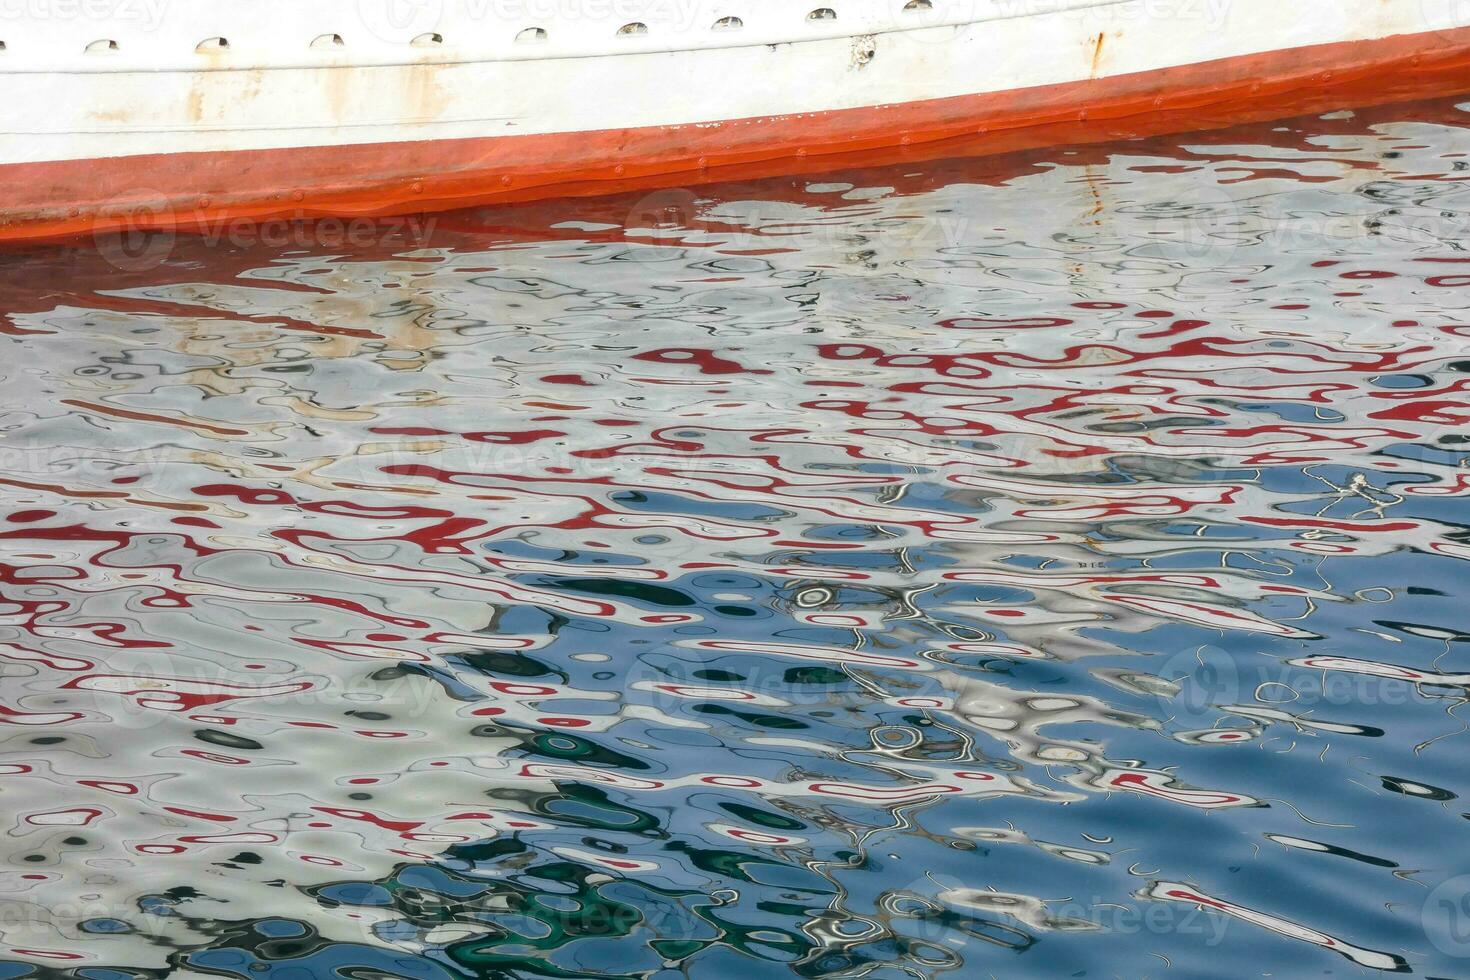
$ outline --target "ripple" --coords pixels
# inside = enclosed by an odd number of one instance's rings
[[[1172,138],[383,222],[361,242],[180,237],[122,263],[115,251],[51,247],[1,257],[0,646],[0,790],[7,800],[1,976],[711,977],[753,970],[809,977],[1216,975],[1224,952],[1240,974],[1463,973],[1469,884],[1451,855],[1464,830],[1465,575],[1470,411],[1465,107],[1449,99]]]

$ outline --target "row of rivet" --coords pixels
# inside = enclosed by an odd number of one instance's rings
[[[542,27],[531,27],[520,31],[515,37],[516,43],[535,43],[547,41],[550,34]],[[213,37],[199,43],[196,47],[197,53],[211,53],[230,49],[229,41],[223,37]],[[323,34],[312,40],[310,48],[320,49],[346,46],[341,34]],[[90,54],[104,54],[120,51],[119,43],[115,40],[104,39],[91,42],[84,50]],[[721,31],[738,30],[744,26],[742,19],[736,16],[727,16],[719,19],[712,25],[711,30]],[[424,33],[410,40],[411,45],[421,47],[442,45],[443,35],[436,33]],[[616,32],[618,36],[639,36],[648,34],[648,26],[640,21],[623,25]],[[809,21],[828,21],[837,19],[836,11],[827,6],[811,10],[805,18]],[[909,13],[932,10],[932,0],[908,0],[903,9]],[[5,42],[0,40],[0,51],[6,51]]]

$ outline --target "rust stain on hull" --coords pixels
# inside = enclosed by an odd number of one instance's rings
[[[529,135],[314,145],[295,148],[198,152],[0,165],[0,241],[72,238],[143,228],[207,228],[222,221],[400,214],[795,172],[818,173],[851,162],[990,154],[1061,143],[1085,143],[1216,127],[1292,114],[1453,94],[1470,89],[1470,27],[1453,31],[1291,49],[1135,74],[1122,74],[1032,88],[864,108],[681,125]],[[425,64],[385,90],[371,69],[326,69],[313,93],[337,127],[347,119],[401,112],[404,118],[434,118],[443,110],[445,91],[456,83],[451,67]],[[218,88],[199,98],[198,113],[209,120],[218,97],[253,98],[261,80],[231,88],[224,80],[235,72],[213,72]],[[1097,63],[1113,52],[1099,34],[1088,39]],[[325,144],[340,134],[329,128],[319,134]]]

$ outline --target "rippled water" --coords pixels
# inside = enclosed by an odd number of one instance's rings
[[[1453,100],[1172,139],[387,222],[222,230],[211,239],[131,239],[3,256],[1,729],[5,866],[0,884],[0,976],[563,978],[929,977],[1470,975],[1466,737],[1470,371],[1470,117]]]

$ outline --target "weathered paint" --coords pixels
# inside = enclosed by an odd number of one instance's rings
[[[618,36],[629,5],[607,4],[607,14],[547,23],[545,44],[516,44],[525,23],[495,16],[491,0],[444,0],[432,24],[378,25],[369,0],[200,0],[163,7],[159,23],[7,24],[0,61],[0,93],[9,109],[0,126],[0,239],[35,239],[122,227],[190,225],[222,216],[400,212],[576,192],[605,183],[695,181],[712,169],[898,145],[928,144],[988,132],[1038,131],[1084,118],[1150,130],[1146,117],[1235,102],[1243,107],[1349,89],[1371,98],[1411,78],[1436,91],[1470,89],[1470,6],[1446,0],[1346,0],[1294,7],[1271,0],[1182,0],[1173,6],[1139,0],[936,0],[929,10],[905,10],[902,0],[821,0],[839,16],[815,22],[786,0],[646,2],[646,35]],[[116,51],[85,53],[98,35],[118,41]],[[712,30],[727,15],[742,18],[740,30]],[[337,34],[345,43],[313,47],[312,39]],[[428,31],[443,43],[411,42]],[[200,42],[227,37],[227,48]]]

